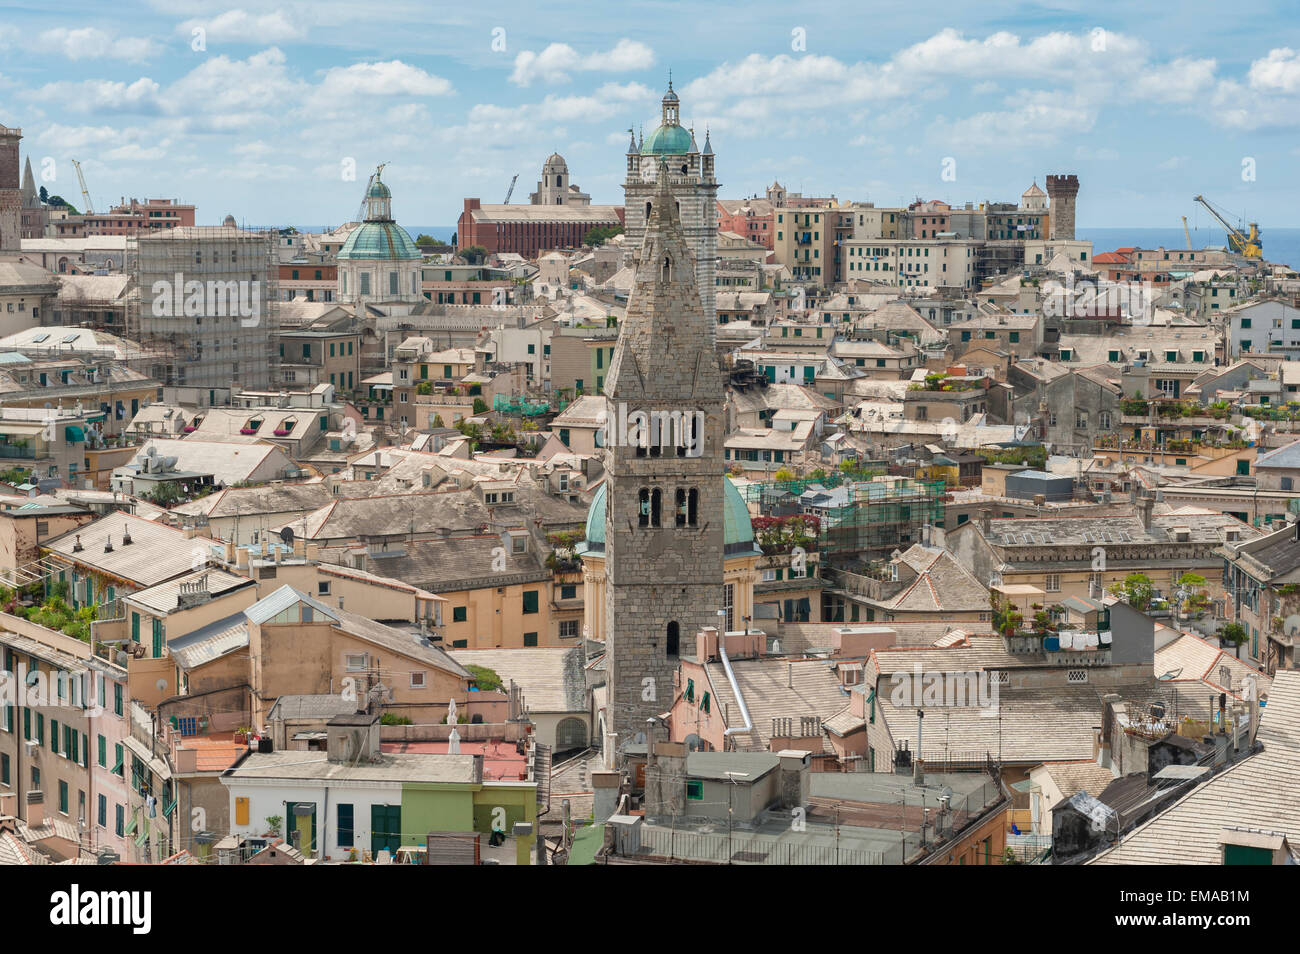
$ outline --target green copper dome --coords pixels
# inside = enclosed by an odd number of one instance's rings
[[[391,191],[385,184],[376,177],[368,189],[366,194],[368,198],[391,198]]]
[[[724,552],[725,556],[746,555],[760,552],[755,543],[749,512],[740,493],[730,479],[724,478]],[[579,549],[580,553],[604,554],[605,545],[606,500],[607,484],[602,484],[598,489],[589,508],[585,530],[585,540]]]
[[[641,155],[687,155],[691,150],[691,144],[692,138],[688,130],[679,125],[662,124],[645,141],[641,150]]]
[[[337,260],[391,260],[422,259],[421,254],[407,232],[396,223],[390,222],[368,221],[359,226],[349,234],[337,256]]]

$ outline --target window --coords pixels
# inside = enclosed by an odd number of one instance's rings
[[[366,654],[345,654],[345,666],[347,671],[352,672],[363,671],[366,667]]]
[[[1088,671],[1084,669],[1067,670],[1067,684],[1084,684],[1088,682]]]
[[[578,620],[564,620],[559,622],[559,634],[560,638],[575,638],[579,635]]]
[[[538,590],[528,590],[523,593],[522,601],[524,614],[533,614],[538,612]]]
[[[349,803],[339,803],[336,810],[336,836],[339,847],[354,847],[354,806]]]
[[[410,678],[409,684],[411,689],[422,689],[426,687],[426,671],[413,671],[409,674]]]
[[[523,642],[525,647],[530,648],[538,646],[538,632],[528,632],[523,634]]]
[[[454,607],[452,621],[455,622],[467,622],[467,607],[462,606],[460,607]]]
[[[331,581],[318,581],[318,596],[329,596],[331,591]]]
[[[1050,592],[1060,592],[1060,574],[1047,574],[1045,577],[1045,591]]]
[[[107,824],[107,800],[105,795],[99,794],[97,797],[97,816],[96,820],[98,828],[105,828]]]
[[[697,779],[688,779],[686,784],[687,796],[688,800],[703,800],[704,795],[703,788],[703,780]]]
[[[676,657],[680,655],[680,627],[678,621],[671,621],[667,624],[666,637],[666,655],[670,657]]]
[[[69,787],[67,781],[60,779],[58,786],[59,812],[66,815],[69,811]]]

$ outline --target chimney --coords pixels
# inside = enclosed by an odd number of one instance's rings
[[[1152,513],[1154,505],[1154,500],[1148,496],[1144,496],[1137,501],[1138,514],[1141,520],[1144,530],[1150,530],[1152,522]]]
[[[44,823],[43,791],[33,790],[26,793],[27,807],[26,823],[29,828],[40,828]]]
[[[991,531],[991,508],[985,507],[980,509],[981,532],[987,536]]]
[[[923,710],[918,709],[917,714],[917,741],[916,748],[913,760],[913,782],[915,786],[920,786],[924,785],[925,777],[921,759],[922,749],[922,730],[924,714]]]

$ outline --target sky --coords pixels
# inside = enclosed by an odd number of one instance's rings
[[[518,173],[513,200],[526,202],[551,151],[565,155],[574,182],[598,203],[620,204],[629,127],[655,128],[669,71],[699,143],[710,130],[723,199],[760,194],[775,178],[793,192],[894,206],[922,198],[951,202],[1011,201],[1050,172],[1080,177],[1079,227],[1179,227],[1181,215],[1204,229],[1214,224],[1191,200],[1196,193],[1263,227],[1300,226],[1300,21],[1291,2],[1124,4],[1103,11],[1093,2],[936,2],[910,9],[894,3],[631,2],[422,3],[411,0],[210,3],[187,0],[6,1],[0,4],[0,124],[22,127],[38,184],[83,207],[70,159],[79,159],[97,210],[126,196],[180,199],[197,205],[199,224],[217,224],[229,213],[247,225],[335,225],[358,217],[366,176],[383,162],[399,223],[454,224],[467,196],[500,203]]]

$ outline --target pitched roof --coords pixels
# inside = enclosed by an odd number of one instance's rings
[[[822,721],[836,715],[849,701],[833,667],[825,660],[754,659],[732,661],[732,669],[752,720],[752,732],[734,735],[738,747],[752,750],[766,750],[770,747],[773,718],[810,716]],[[725,704],[729,728],[743,726],[741,711],[721,663],[708,663],[705,668],[714,691],[716,704]]]
[[[1300,805],[1293,795],[1300,786],[1300,740],[1294,728],[1300,723],[1300,670],[1278,670],[1267,705],[1262,712],[1257,738],[1263,750],[1242,760],[1196,788],[1159,815],[1125,835],[1118,845],[1092,859],[1092,864],[1221,864],[1220,842],[1226,827],[1245,828],[1284,833],[1291,845],[1300,845]]]
[[[548,648],[455,650],[449,653],[452,659],[465,666],[474,665],[489,668],[496,672],[506,684],[513,681],[521,687],[526,705],[530,711],[544,713],[562,713],[583,712],[587,710],[586,683],[582,647]]]

